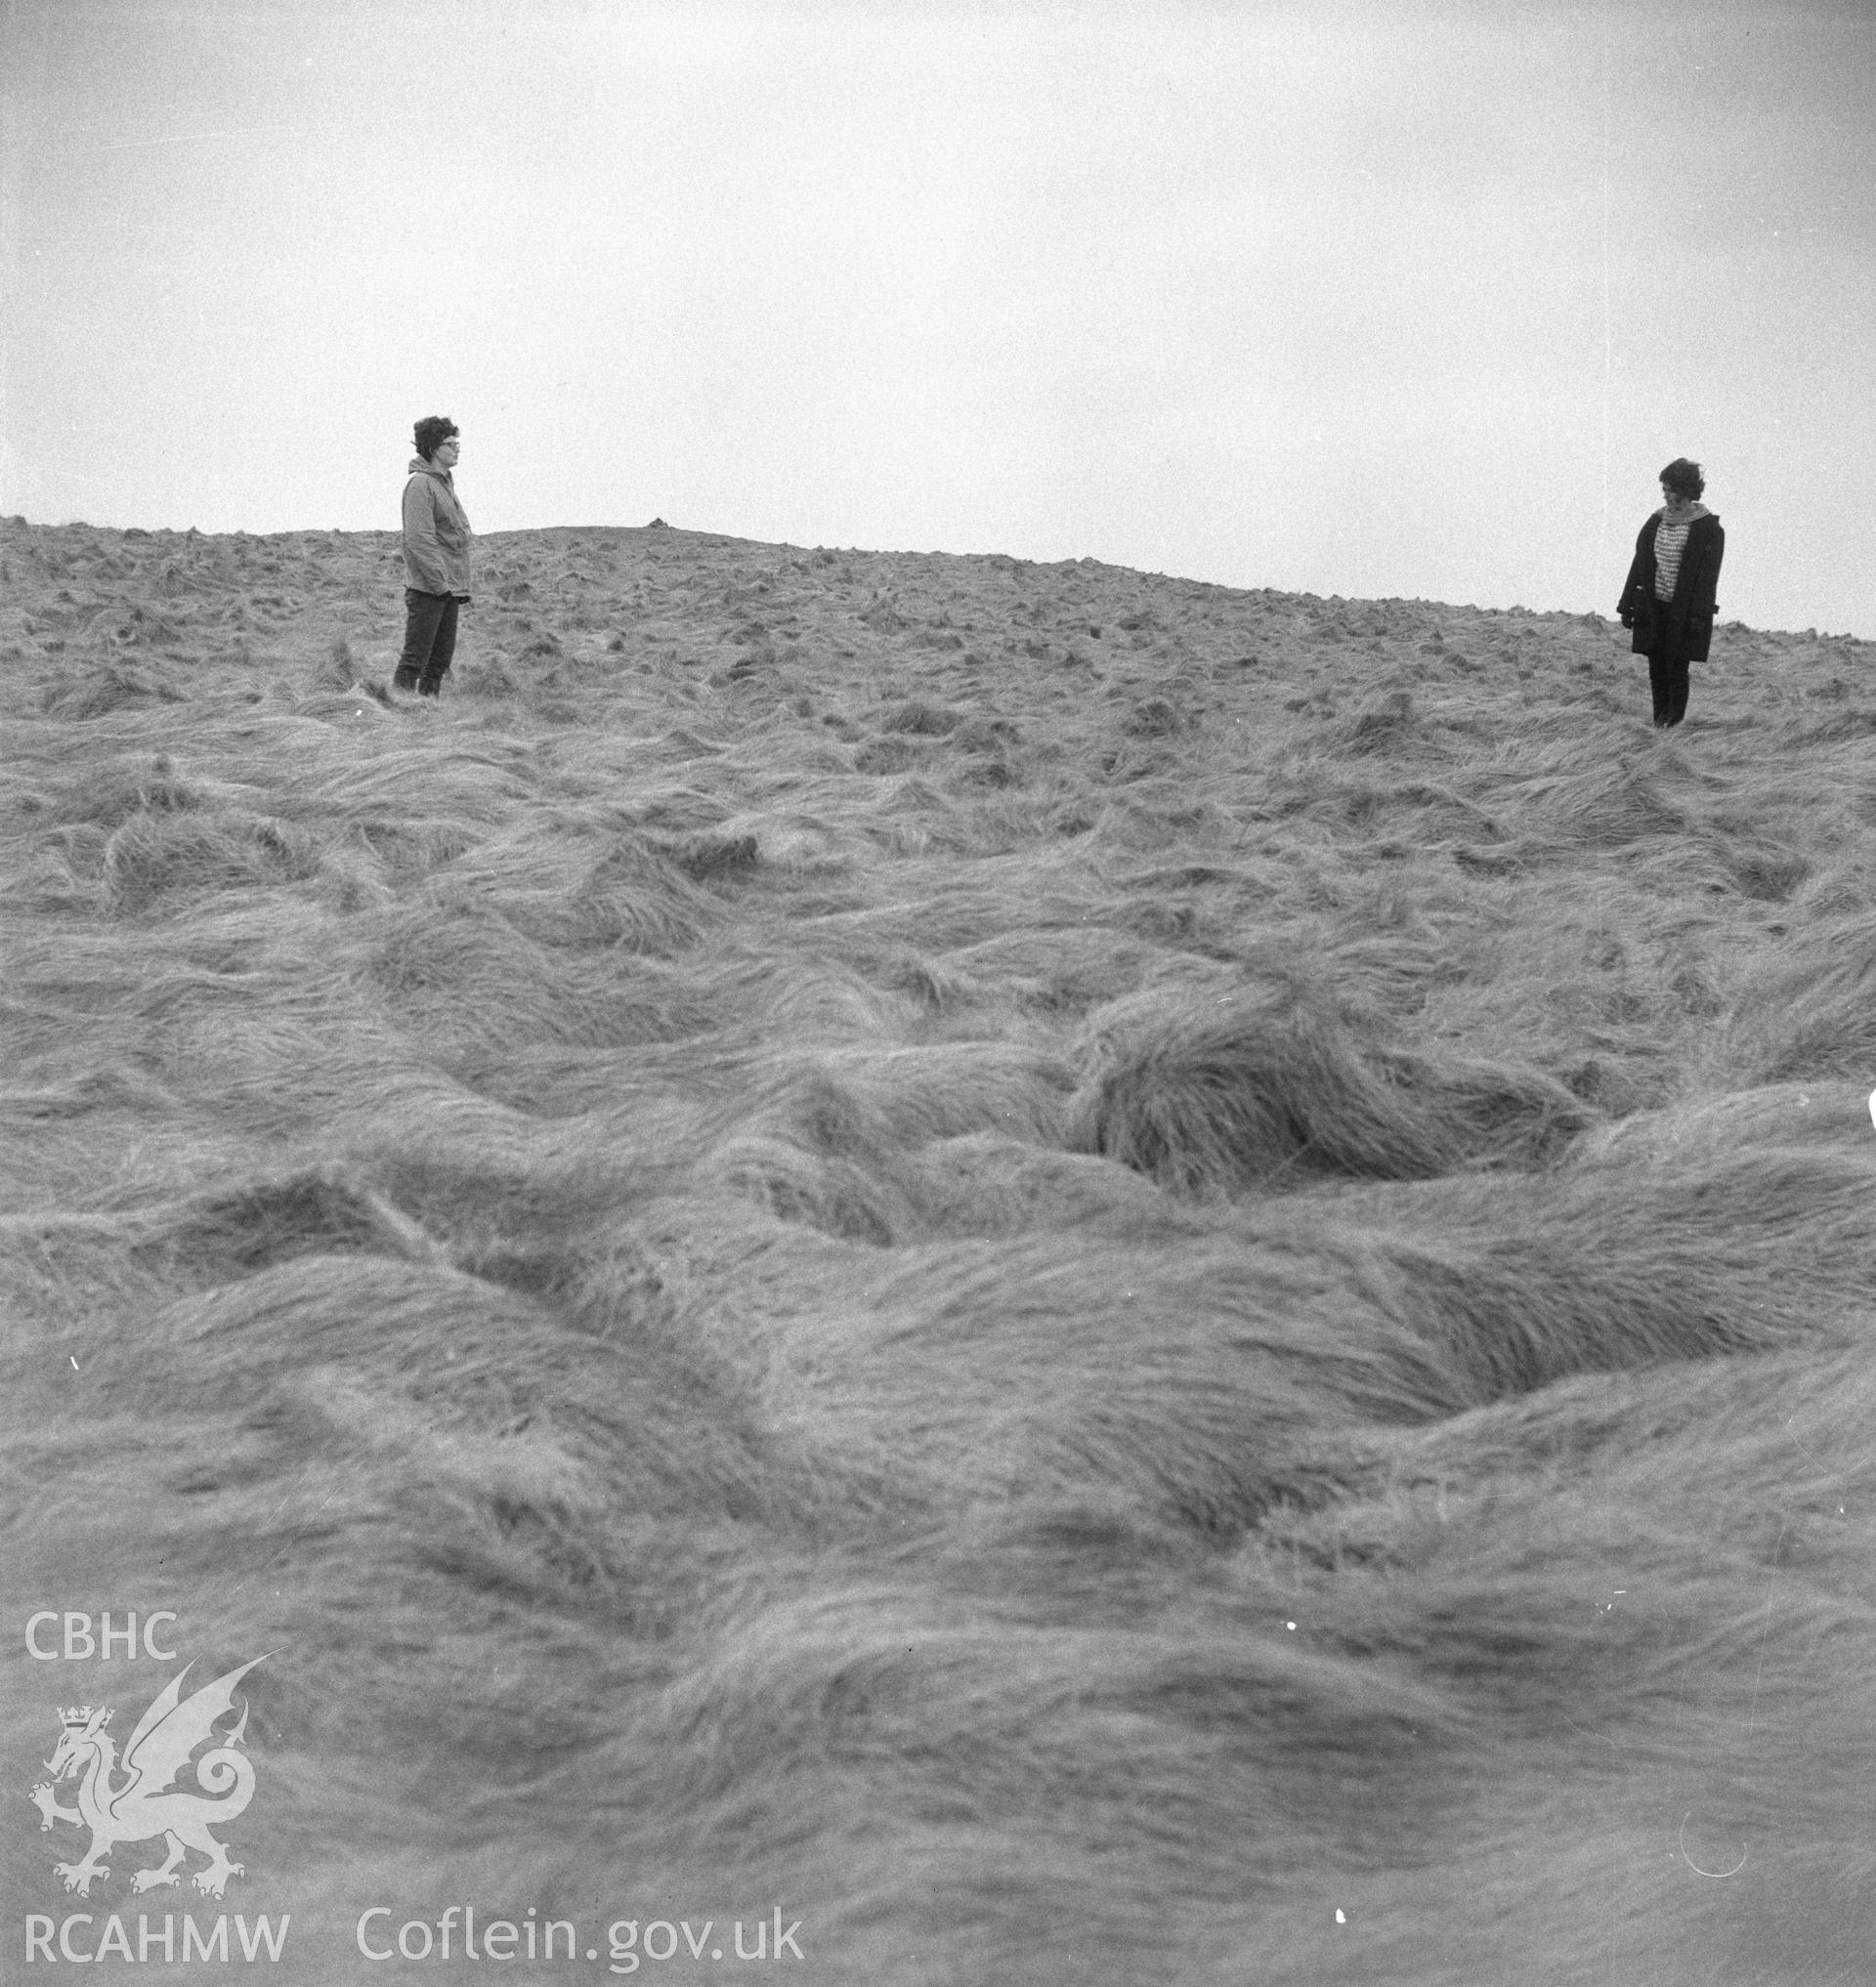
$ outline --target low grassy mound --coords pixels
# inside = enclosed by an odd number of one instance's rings
[[[496,536],[439,704],[385,695],[402,611],[391,536],[129,533],[0,527],[0,1205],[10,1786],[39,1787],[79,1705],[119,1747],[185,1661],[190,1690],[238,1667],[254,1795],[218,1832],[239,1871],[152,1889],[161,1838],[124,1839],[79,1896],[76,1773],[0,1837],[15,1939],[109,1958],[165,1923],[292,1925],[273,1973],[291,1982],[463,1978],[465,1927],[569,1928],[515,1977],[587,1981],[790,1936],[790,1975],[830,1983],[1290,1983],[1859,1981],[1876,1934],[1857,1861],[1876,1760],[1875,1083],[1876,727],[1861,646],[1722,627],[1681,733],[1657,737],[1627,637],[1598,618],[1241,592],[1100,567],[762,546],[666,528]],[[125,1653],[126,1614],[162,1616],[170,1659]]]

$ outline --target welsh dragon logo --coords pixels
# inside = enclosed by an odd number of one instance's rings
[[[191,1849],[209,1858],[209,1865],[192,1875],[196,1890],[219,1899],[230,1878],[244,1872],[209,1831],[241,1815],[252,1798],[256,1773],[242,1746],[248,1714],[244,1700],[238,1724],[193,1764],[198,1793],[171,1786],[197,1748],[216,1736],[212,1727],[234,1710],[234,1687],[264,1656],[228,1671],[182,1701],[181,1687],[191,1666],[186,1664],[149,1707],[129,1737],[120,1762],[106,1728],[114,1712],[108,1707],[61,1709],[62,1735],[51,1758],[43,1762],[52,1777],[31,1790],[46,1832],[56,1820],[91,1828],[91,1845],[82,1861],[53,1866],[67,1889],[87,1897],[94,1880],[107,1873],[107,1859],[114,1844],[164,1837],[169,1851],[166,1863],[132,1874],[134,1892],[181,1882],[179,1870]],[[79,1778],[76,1809],[60,1805],[57,1783],[75,1773]]]

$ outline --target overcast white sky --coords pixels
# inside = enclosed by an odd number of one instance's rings
[[[1099,559],[1240,585],[1609,612],[1664,462],[1695,456],[1729,533],[1722,617],[1876,637],[1876,547],[1859,485],[1876,446],[1876,10],[1867,4],[987,4],[516,0],[0,0],[1,510],[40,521],[234,529],[393,528],[415,417],[440,410],[463,428],[458,486],[477,529],[650,521],[788,542]]]

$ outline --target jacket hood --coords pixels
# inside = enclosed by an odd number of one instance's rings
[[[1718,516],[1702,503],[1696,502],[1692,508],[1688,521],[1690,523],[1705,518]],[[1655,514],[1656,518],[1665,518],[1666,505],[1658,508]]]
[[[413,456],[408,466],[408,473],[430,475],[447,484],[451,484],[451,474],[420,456]]]

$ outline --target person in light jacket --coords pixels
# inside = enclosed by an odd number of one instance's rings
[[[1688,667],[1690,660],[1706,660],[1717,609],[1716,588],[1725,549],[1725,535],[1717,516],[1699,502],[1705,484],[1699,464],[1679,457],[1659,474],[1664,505],[1646,521],[1638,537],[1635,555],[1617,610],[1622,625],[1633,630],[1632,652],[1647,655],[1655,727],[1666,729],[1682,723],[1688,698]]]
[[[405,578],[406,628],[404,648],[393,680],[393,688],[437,698],[453,655],[459,607],[469,601],[471,529],[453,486],[451,473],[460,453],[459,430],[447,416],[429,416],[415,423],[416,457],[411,461],[403,499],[403,544]]]

